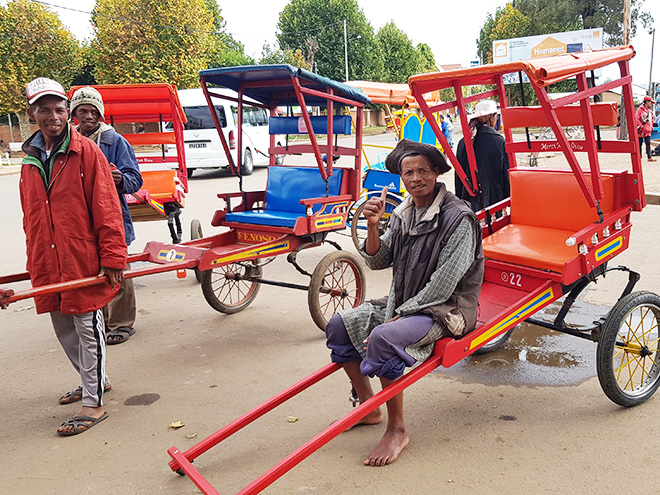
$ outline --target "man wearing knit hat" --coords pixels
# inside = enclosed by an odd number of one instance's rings
[[[74,368],[79,372],[82,384],[76,391],[82,403],[78,413],[61,425],[57,432],[64,437],[83,433],[108,416],[103,407],[103,394],[110,386],[105,373],[106,339],[101,309],[115,296],[127,259],[120,206],[107,160],[100,149],[74,129],[68,122],[67,96],[60,84],[47,78],[38,78],[27,84],[28,115],[40,128],[21,147],[26,155],[21,164],[20,193],[27,248],[27,269],[34,287],[104,275],[108,276],[108,283],[35,297],[37,313],[49,312],[56,335]]]
[[[327,346],[331,351],[331,360],[341,365],[351,381],[361,404],[374,396],[369,377],[378,376],[384,388],[404,374],[405,368],[423,362],[430,356],[436,341],[444,337],[459,338],[474,329],[477,321],[478,300],[484,273],[484,262],[479,221],[467,204],[448,191],[438,177],[451,169],[440,151],[434,146],[403,139],[387,157],[385,164],[389,172],[399,174],[409,194],[392,213],[387,230],[380,236],[381,219],[385,213],[386,187],[380,195],[367,200],[363,211],[367,222],[367,238],[360,252],[371,269],[393,268],[393,275],[389,295],[381,300],[372,300],[357,307],[340,311],[331,318],[326,327]],[[383,437],[364,461],[364,465],[381,466],[392,464],[410,441],[403,414],[403,391],[387,401],[387,426]],[[363,425],[374,425],[383,421],[383,413],[377,408],[358,422]]]
[[[93,141],[101,148],[109,163],[121,205],[124,225],[126,245],[129,246],[135,238],[131,215],[124,195],[137,192],[141,187],[143,182],[134,152],[127,140],[104,122],[105,106],[101,95],[94,87],[82,87],[74,93],[71,100],[71,113],[78,123],[77,130]],[[122,280],[118,294],[103,310],[107,329],[107,343],[111,345],[125,342],[135,333],[134,326],[136,315],[136,306],[133,279]],[[73,395],[71,401],[77,400],[78,395]]]

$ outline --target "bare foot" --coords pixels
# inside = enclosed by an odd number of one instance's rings
[[[357,426],[371,425],[375,425],[380,424],[383,420],[383,415],[379,407],[367,415],[346,430],[347,431]]]
[[[85,417],[99,418],[104,415],[104,411],[103,407],[91,407],[83,406],[80,410],[75,416],[76,417],[87,416]],[[70,434],[74,431],[75,427],[73,425],[65,423],[57,429],[57,433],[65,435]],[[80,425],[79,430],[81,426],[84,429],[81,432],[87,429],[86,425],[88,424],[91,426],[92,421],[79,421]]]
[[[364,465],[379,466],[384,466],[392,463],[397,460],[398,456],[401,452],[409,443],[409,436],[407,430],[387,430],[375,448],[364,461]]]

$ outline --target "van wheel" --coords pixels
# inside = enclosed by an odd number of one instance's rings
[[[187,168],[187,178],[190,179],[193,175],[194,171],[195,170],[191,168]]]
[[[242,165],[241,169],[242,175],[251,175],[254,170],[254,166],[251,149],[246,148]]]

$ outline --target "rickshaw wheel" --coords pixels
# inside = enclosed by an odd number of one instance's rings
[[[659,359],[660,333],[659,329],[660,317],[660,297],[652,292],[640,291],[628,295],[620,299],[606,317],[599,340],[597,350],[597,369],[599,381],[604,392],[616,404],[627,407],[639,405],[649,399],[660,386],[660,364]]]
[[[478,355],[486,354],[494,351],[500,348],[510,337],[516,327],[515,327],[497,337],[473,352],[473,354]]]
[[[318,327],[324,331],[329,319],[340,310],[357,307],[364,302],[365,294],[365,277],[364,270],[356,256],[344,251],[335,251],[322,258],[315,268],[311,278],[311,282],[308,291],[308,304],[312,318]]]
[[[260,278],[263,270],[254,262],[237,262],[202,272],[202,279],[201,283],[204,296],[213,309],[226,314],[232,314],[243,310],[255,299],[260,287],[259,282],[243,279],[247,276]]]
[[[359,251],[367,237],[367,221],[363,213],[365,203],[363,202],[355,211],[351,221],[351,234],[355,248]],[[387,228],[392,212],[399,204],[398,202],[393,199],[388,197],[386,200],[385,212],[380,221],[379,230],[379,234],[382,235]]]
[[[198,219],[193,219],[191,222],[191,240],[199,239],[203,237],[201,223]],[[194,270],[197,281],[201,283],[202,279],[202,272],[196,267]]]

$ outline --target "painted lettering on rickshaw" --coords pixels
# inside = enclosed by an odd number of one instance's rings
[[[501,272],[501,277],[502,281],[509,284],[513,286],[522,287],[521,280],[521,275],[513,272]]]
[[[553,142],[551,143],[540,143],[540,151],[562,151],[562,148],[559,142]],[[579,151],[583,151],[584,147],[583,145],[573,141],[569,141],[570,146],[572,150]]]
[[[265,234],[237,231],[237,240],[240,242],[253,243],[257,243],[273,241],[277,239],[277,236]]]

